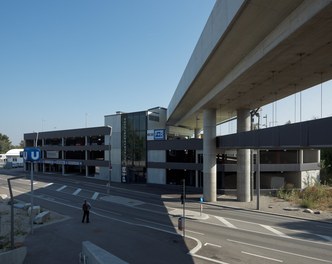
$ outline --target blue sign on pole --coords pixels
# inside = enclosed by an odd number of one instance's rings
[[[31,147],[26,147],[28,148],[24,148],[23,155],[24,160],[32,162],[40,160],[41,156],[41,152],[39,148]]]

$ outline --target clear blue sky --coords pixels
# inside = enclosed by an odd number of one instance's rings
[[[104,115],[113,114],[119,110],[128,112],[145,110],[157,106],[167,107],[213,7],[215,0],[79,0],[18,0],[16,1],[0,1],[0,73],[1,108],[0,123],[0,133],[8,135],[13,144],[18,144],[23,138],[23,134],[35,131],[78,128],[88,126],[104,126]]]
[[[113,114],[119,110],[127,112],[140,111],[157,106],[167,107],[216,0],[34,0],[0,1],[0,84],[1,100],[0,133],[8,135],[13,144],[18,144],[23,138],[23,134],[35,131],[44,131],[104,125],[104,115]],[[320,117],[320,86],[302,92],[302,109],[300,109],[300,97],[298,93],[296,107],[294,95],[276,103],[273,117],[272,105],[264,106],[260,116],[267,115],[267,126],[274,124],[281,125],[289,121],[299,121],[301,112],[302,121]],[[329,101],[332,96],[332,82],[323,84],[323,117],[332,115],[332,106]],[[232,124],[226,126],[226,132],[235,132],[236,125]],[[260,121],[265,124],[265,118]]]

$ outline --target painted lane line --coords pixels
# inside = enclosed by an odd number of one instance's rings
[[[332,237],[331,236],[321,235],[318,234],[316,235],[330,242],[332,242]]]
[[[95,192],[92,197],[91,199],[94,200],[96,200],[99,194],[99,192]]]
[[[78,195],[82,190],[83,189],[79,188],[74,192],[71,194],[75,195]]]
[[[230,228],[232,228],[236,229],[238,227],[236,227],[224,218],[222,217],[216,216],[214,217],[223,223],[223,224]]]
[[[172,229],[175,227],[168,225],[162,224],[155,222],[139,218],[134,218],[134,219],[145,222],[157,225],[163,226],[168,228],[172,228]],[[200,235],[204,235],[206,234],[202,233],[186,229],[186,232],[194,233]]]
[[[174,227],[169,225],[163,224],[162,224],[152,221],[147,220],[140,218],[134,218],[134,219],[144,222],[153,224],[166,227],[168,228],[172,228]]]
[[[49,183],[45,185],[44,188],[47,187],[48,187],[54,184],[55,183]]]
[[[56,191],[60,192],[61,191],[67,187],[67,185],[63,185],[63,186],[57,189]]]
[[[274,261],[279,262],[283,263],[282,262],[284,261],[277,259],[271,258],[259,255],[250,253],[249,252],[241,251],[241,253],[246,254],[251,256],[255,256],[256,257],[265,259]]]
[[[195,254],[190,254],[191,256],[205,260],[209,261],[210,262],[221,264],[228,264],[228,263],[221,261],[220,261],[210,258]]]
[[[221,248],[222,246],[210,243],[205,243],[204,246],[209,246]]]
[[[271,248],[266,247],[257,245],[244,242],[234,240],[230,239],[227,239],[227,241],[239,244],[250,246],[258,248],[272,251],[276,252],[290,255],[300,257],[317,261],[328,263],[332,263],[332,261],[328,260],[321,259],[313,257],[303,255],[295,253],[285,251]]]
[[[27,192],[26,191],[22,191],[14,188],[12,188],[13,191],[17,193],[26,194]]]
[[[187,229],[184,230],[187,232],[188,232],[200,235],[204,235],[206,234],[194,231]]]
[[[287,235],[281,232],[270,226],[261,224],[259,225],[266,229],[277,235],[284,237],[288,237]]]

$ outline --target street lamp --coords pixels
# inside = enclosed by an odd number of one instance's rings
[[[108,174],[109,177],[108,182],[108,193],[110,193],[111,177],[112,166],[111,163],[111,143],[112,127],[110,126],[108,126],[110,130],[109,133],[108,150],[109,154],[108,161],[108,171],[109,169]]]

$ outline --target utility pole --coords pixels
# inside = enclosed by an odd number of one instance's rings
[[[260,149],[257,149],[256,164],[257,168],[256,177],[256,184],[257,200],[257,210],[260,210]]]

